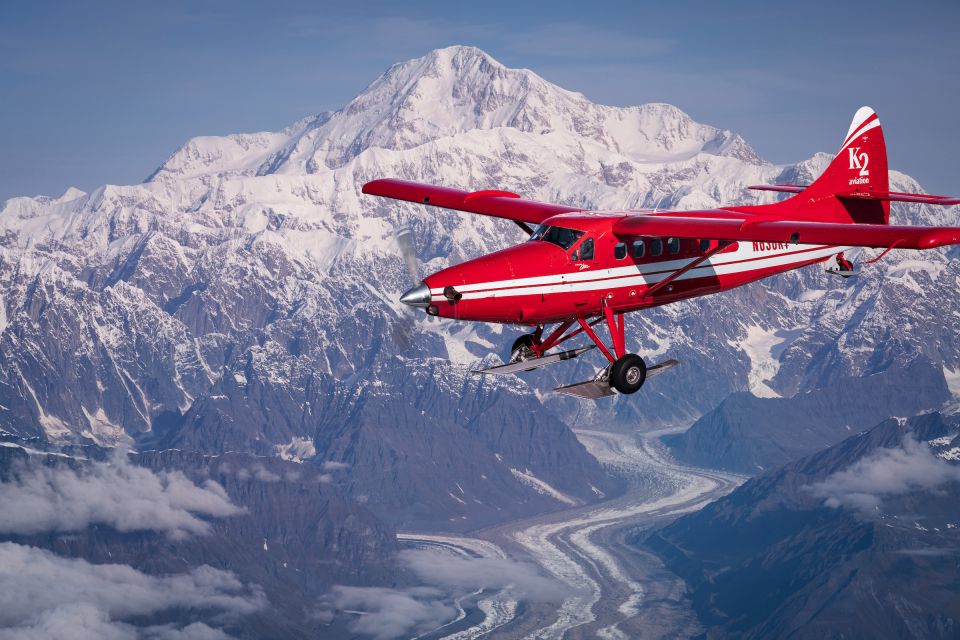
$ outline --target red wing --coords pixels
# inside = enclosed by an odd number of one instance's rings
[[[837,193],[836,197],[843,199],[876,200],[883,201],[894,201],[943,205],[947,206],[960,204],[960,198],[954,197],[923,194],[918,194],[899,192],[871,192],[850,191]]]
[[[520,222],[538,224],[547,218],[557,214],[581,210],[576,207],[545,203],[521,199],[517,194],[501,191],[480,191],[472,192],[393,179],[380,179],[364,184],[362,193],[390,198],[508,219]]]
[[[836,198],[851,200],[862,200],[893,201],[943,205],[947,206],[960,204],[960,198],[948,196],[881,191],[842,191],[835,193]],[[803,192],[808,187],[803,185],[780,184],[772,185],[751,185],[746,188],[752,190],[798,193]]]
[[[833,245],[884,248],[895,246],[900,248],[926,249],[952,244],[960,244],[960,227],[920,227],[841,223],[800,222],[732,217],[703,217],[655,214],[627,216],[614,225],[614,232],[619,235],[641,235],[689,237],[721,240]]]

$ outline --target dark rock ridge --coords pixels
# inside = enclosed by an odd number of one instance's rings
[[[941,369],[920,357],[903,367],[894,366],[887,370],[864,377],[840,377],[826,387],[787,398],[759,398],[747,393],[733,394],[698,420],[684,433],[665,436],[664,440],[676,457],[698,466],[720,468],[751,475],[776,467],[847,438],[858,424],[873,424],[891,416],[907,416],[941,407],[951,397]]]
[[[691,599],[711,637],[771,638],[955,638],[960,630],[960,600],[956,586],[960,583],[960,515],[956,506],[960,497],[960,472],[949,472],[953,480],[929,487],[913,486],[884,496],[884,486],[874,487],[882,499],[878,507],[863,512],[845,505],[832,509],[812,488],[837,473],[848,471],[882,450],[902,447],[905,439],[916,440],[933,451],[917,458],[928,466],[955,465],[960,442],[960,417],[933,413],[909,419],[891,419],[831,447],[750,480],[728,496],[654,533],[642,543],[662,556],[668,567],[686,580]],[[905,467],[888,464],[879,478],[897,477]]]

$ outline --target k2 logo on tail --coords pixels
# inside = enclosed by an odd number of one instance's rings
[[[865,151],[861,152],[859,147],[848,147],[849,161],[849,170],[859,170],[859,177],[851,178],[848,182],[849,185],[854,185],[867,184],[870,182],[868,166],[869,160],[869,156]]]
[[[869,172],[868,168],[869,158],[868,154],[865,152],[860,153],[860,147],[848,147],[849,159],[849,170],[860,169],[859,176],[868,176]]]

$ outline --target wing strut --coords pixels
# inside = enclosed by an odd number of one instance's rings
[[[732,243],[727,241],[718,241],[717,246],[711,249],[698,258],[692,261],[683,267],[675,271],[646,291],[643,297],[651,297],[656,293],[685,273],[701,264],[717,253],[728,247]]]
[[[526,223],[520,220],[514,220],[512,221],[530,237],[533,233],[533,229]]]

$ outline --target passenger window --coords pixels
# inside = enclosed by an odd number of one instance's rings
[[[640,239],[633,241],[632,250],[633,257],[637,259],[644,257],[646,252],[646,246],[644,240]]]
[[[670,254],[675,255],[679,253],[681,245],[680,239],[675,237],[667,238],[667,246]]]
[[[580,248],[580,259],[585,261],[594,259],[594,243],[593,238],[587,238],[582,244]]]
[[[615,245],[614,250],[614,255],[615,259],[620,260],[626,258],[627,252],[627,247],[625,243],[621,242]]]
[[[706,239],[701,239],[700,242],[700,251],[704,253],[705,253],[710,250],[711,241]]]
[[[662,255],[663,251],[663,243],[662,239],[658,238],[651,238],[650,241],[650,254],[655,257]]]

